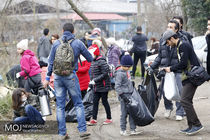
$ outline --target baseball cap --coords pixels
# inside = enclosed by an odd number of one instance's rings
[[[171,37],[176,34],[173,30],[167,30],[163,33],[162,40],[162,44],[160,45],[165,45],[167,40]]]

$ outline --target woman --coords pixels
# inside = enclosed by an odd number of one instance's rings
[[[39,109],[37,96],[27,93],[24,89],[20,88],[13,90],[12,99],[12,106],[14,110],[14,122],[18,124],[44,124],[45,122],[42,117],[38,110],[36,109]]]

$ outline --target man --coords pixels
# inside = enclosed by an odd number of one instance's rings
[[[147,48],[146,41],[148,41],[148,40],[147,36],[144,35],[142,31],[142,27],[140,26],[137,27],[137,32],[135,36],[132,37],[132,41],[134,42],[133,49],[132,47],[131,53],[134,53],[134,62],[132,72],[132,79],[136,78],[135,77],[136,67],[138,63],[138,62],[140,58],[141,64],[141,77],[143,81],[144,77],[145,69],[143,64],[144,64],[146,58],[146,54]]]
[[[68,137],[67,133],[66,132],[65,109],[66,94],[68,90],[68,92],[70,97],[72,98],[77,115],[78,127],[77,127],[79,131],[80,135],[80,137],[86,137],[90,135],[87,131],[86,128],[86,124],[84,112],[84,107],[82,101],[79,82],[77,75],[76,77],[76,72],[78,69],[78,58],[81,53],[84,56],[89,63],[93,60],[92,56],[81,41],[77,39],[75,39],[74,32],[74,28],[73,24],[69,23],[66,23],[63,27],[63,34],[62,39],[64,42],[69,41],[73,39],[73,40],[70,44],[73,49],[74,57],[74,72],[67,76],[60,76],[56,74],[54,74],[54,86],[56,94],[56,102],[57,108],[56,112],[58,124],[59,131],[58,132],[60,137],[64,138]],[[46,87],[49,83],[50,77],[52,73],[57,49],[61,43],[59,42],[61,41],[56,41],[53,45],[51,50],[49,59],[48,63],[49,63],[46,79],[44,82],[44,87]]]
[[[192,40],[193,37],[190,33],[183,30],[183,18],[180,16],[175,16],[174,15],[173,20],[176,20],[179,24],[179,30],[180,28],[179,32],[187,37],[191,45],[193,46],[191,38]]]
[[[48,57],[50,53],[51,48],[51,44],[49,39],[48,37],[49,33],[49,29],[45,28],[43,31],[43,33],[44,35],[40,38],[37,50],[37,55],[39,60],[44,62],[47,63]]]
[[[87,48],[88,48],[88,44],[87,44],[89,36],[91,35],[91,32],[90,31],[86,31],[84,34],[84,38],[83,36],[80,40],[84,43]]]
[[[206,35],[206,40],[208,49],[207,56],[207,68],[206,66],[208,74],[210,75],[210,17],[208,17],[207,28],[208,29],[205,35]]]
[[[162,37],[160,40],[160,46],[158,55],[155,60],[150,66],[153,69],[155,69],[160,66],[160,68],[173,65],[179,62],[178,61],[177,51],[176,49],[166,45]],[[166,98],[163,89],[164,79],[163,77],[160,87],[163,96],[166,112],[165,110],[164,116],[165,118],[169,118],[173,109],[173,105],[172,101],[171,101]],[[181,102],[176,102],[176,120],[179,121],[183,120],[184,112],[184,110],[180,103]],[[176,70],[174,74],[175,74],[177,84],[179,91],[180,95],[182,90],[181,73],[182,71],[180,70]],[[169,21],[167,30],[173,30],[174,32],[178,32],[179,30],[179,26],[177,21],[172,20],[170,21]]]
[[[99,28],[94,28],[92,31],[91,35],[87,38],[87,44],[89,48],[92,44],[92,41],[97,39],[100,40],[101,40],[101,29]]]
[[[180,40],[177,35],[174,31],[170,30],[167,30],[163,35],[163,43],[167,43],[168,48],[170,46],[177,49],[178,54],[176,55],[179,55],[179,61],[178,63],[171,66],[167,67],[164,68],[166,72],[174,72],[178,70],[183,70],[181,71],[189,70],[190,66],[198,66],[200,65],[196,55],[194,51],[188,42]],[[200,122],[194,109],[193,104],[193,97],[197,88],[197,86],[193,85],[186,76],[187,75],[183,73],[182,77],[183,89],[181,96],[181,104],[183,107],[186,113],[188,128],[184,130],[182,130],[179,132],[189,135],[193,135],[197,133],[203,129],[203,127]]]

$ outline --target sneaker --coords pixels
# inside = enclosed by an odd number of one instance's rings
[[[188,135],[192,135],[196,134],[201,131],[204,127],[202,125],[198,127],[196,126],[192,126],[192,128],[188,131],[185,133]]]
[[[102,123],[105,125],[110,124],[112,123],[112,119],[108,119]]]
[[[183,120],[183,117],[178,115],[176,115],[176,121],[180,121]]]
[[[82,138],[90,136],[91,134],[86,131],[84,132],[80,132],[79,136],[80,134],[80,138]]]
[[[121,130],[120,133],[121,136],[127,136],[127,134],[126,130]]]
[[[192,129],[189,127],[187,129],[181,130],[178,132],[185,134],[190,130]]]
[[[130,132],[131,137],[133,135],[138,135],[142,133],[144,131],[140,131],[132,130]]]
[[[97,121],[93,119],[90,120],[90,121],[86,123],[88,126],[92,126],[97,124]]]
[[[167,109],[164,114],[165,119],[166,118],[169,118],[171,114],[172,110],[169,110]]]
[[[66,140],[71,138],[69,137],[68,134],[64,135],[60,135],[58,136],[58,140]]]

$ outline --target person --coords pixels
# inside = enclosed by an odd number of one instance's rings
[[[142,32],[142,27],[140,26],[137,27],[137,32],[135,36],[132,37],[132,41],[134,42],[133,48],[131,49],[131,53],[134,53],[134,62],[132,72],[132,79],[136,78],[135,77],[136,67],[138,63],[138,62],[140,58],[141,64],[141,78],[144,79],[144,77],[145,69],[143,64],[144,64],[146,58],[146,54],[147,48],[146,41],[148,41],[148,39]]]
[[[108,63],[110,65],[114,65],[115,68],[120,62],[119,63],[119,58],[121,54],[120,48],[118,47],[114,38],[109,38],[106,40],[108,47],[108,53],[107,51]]]
[[[86,60],[81,54],[80,57],[81,61],[78,62],[78,71],[76,73],[79,80],[80,87],[81,91],[82,99],[83,99],[87,92],[88,87],[90,80],[89,71],[91,64],[91,63]]]
[[[200,64],[198,59],[194,51],[189,43],[178,38],[177,34],[175,32],[171,30],[167,30],[163,35],[163,39],[167,44],[167,46],[170,46],[176,48],[179,56],[179,62],[175,64],[164,68],[165,71],[168,72],[174,72],[178,70],[187,71],[185,70],[189,71],[191,66],[200,66]],[[181,96],[181,104],[183,107],[186,113],[188,128],[184,130],[182,130],[179,132],[189,135],[193,135],[197,133],[203,129],[204,128],[201,123],[197,116],[197,115],[193,106],[193,97],[195,94],[197,87],[197,86],[192,84],[187,77],[185,73],[182,73],[182,78],[183,88]]]
[[[35,55],[32,51],[28,49],[28,39],[23,39],[25,40],[21,40],[17,45],[17,51],[20,56],[21,54],[20,66],[21,64],[21,71],[17,73],[16,74],[16,78],[20,78],[20,76],[24,77],[26,81],[25,82],[24,88],[26,91],[27,92],[31,92],[33,89],[34,93],[34,94],[38,94],[37,92],[38,88],[42,87],[41,76],[41,71],[40,66],[37,59]]]
[[[92,85],[94,90],[93,101],[93,112],[92,119],[88,122],[86,123],[89,125],[95,125],[97,124],[97,120],[98,108],[100,98],[102,99],[102,103],[105,109],[106,113],[106,119],[103,123],[104,125],[113,123],[112,122],[111,112],[110,107],[108,101],[108,92],[111,88],[111,85],[109,75],[109,67],[106,61],[106,60],[100,53],[99,47],[95,44],[94,44],[90,47],[94,47],[95,48],[94,55],[94,59],[92,63],[91,64],[91,81],[89,82],[90,86]]]
[[[89,47],[87,43],[88,41],[88,39],[91,35],[91,31],[86,31],[84,34],[84,38],[83,36],[80,40],[84,43],[87,48]]]
[[[153,41],[151,43],[151,47],[148,53],[147,52],[147,56],[151,55],[156,54],[158,53],[159,45],[159,41],[155,38],[153,37],[149,40]]]
[[[207,27],[207,31],[205,35],[206,37],[205,36],[206,39],[208,51],[207,54],[207,65],[206,66],[208,74],[210,75],[210,17],[208,17]]]
[[[74,56],[74,63],[73,61],[74,68],[73,72],[66,76],[61,76],[57,74],[54,73],[54,85],[56,96],[56,104],[57,106],[56,113],[58,124],[58,129],[59,129],[58,133],[60,138],[68,138],[68,134],[66,132],[65,110],[65,108],[66,94],[68,90],[69,97],[70,95],[72,99],[76,110],[78,124],[78,128],[80,136],[81,137],[86,137],[90,135],[87,131],[84,112],[84,107],[82,102],[80,88],[78,78],[76,74],[76,72],[78,69],[78,58],[81,53],[84,56],[88,62],[91,62],[93,58],[84,45],[80,40],[76,39],[75,38],[74,32],[74,28],[73,24],[69,23],[65,23],[63,27],[63,36],[61,37],[61,41],[56,41],[52,46],[52,47],[49,58],[48,65],[48,70],[46,78],[44,82],[44,88],[45,86],[46,88],[49,83],[50,77],[52,74],[54,66],[56,52],[62,41],[64,42],[71,41],[70,46],[72,47]]]
[[[52,36],[51,34],[51,38],[50,41],[51,45],[55,43],[55,41],[59,39],[59,35],[57,34],[53,34]]]
[[[51,48],[51,44],[49,39],[48,37],[49,33],[49,29],[47,28],[46,28],[43,30],[43,34],[45,34],[39,39],[37,51],[37,56],[39,60],[43,60],[47,59],[50,53]]]
[[[189,41],[189,43],[193,46],[191,38],[192,40],[193,36],[188,32],[183,30],[183,18],[180,16],[175,16],[174,15],[173,20],[176,20],[179,24],[179,32],[184,35],[186,36]]]
[[[12,105],[14,112],[14,118],[13,122],[16,124],[44,124],[45,122],[42,117],[42,116],[38,110],[40,110],[40,108],[37,97],[38,96],[27,93],[24,89],[20,88],[18,88],[14,90],[12,96]]]
[[[157,68],[158,67],[160,67],[161,70],[164,67],[170,66],[175,64],[179,62],[178,61],[177,50],[173,47],[168,47],[166,43],[165,45],[162,37],[160,40],[160,47],[158,55],[155,60],[150,66],[153,70]],[[164,115],[165,118],[170,118],[172,110],[173,110],[173,105],[172,101],[168,100],[165,96],[163,89],[164,81],[164,77],[165,75],[163,74],[161,79],[161,83],[159,87],[160,91],[161,91],[161,95],[163,95],[165,110],[166,108]],[[180,103],[181,102],[176,102],[176,120],[179,121],[183,120],[183,118],[185,114],[184,110]],[[174,72],[176,80],[177,85],[179,90],[180,95],[182,91],[182,89],[181,74],[182,70],[178,70]],[[178,32],[179,29],[178,22],[174,21],[169,21],[167,30],[173,30],[174,32]],[[160,70],[159,75],[160,75],[165,72],[161,71]]]
[[[88,47],[90,47],[93,43],[92,44],[93,40],[101,40],[101,29],[99,28],[94,28],[92,31],[91,35],[86,39],[88,39],[87,42]]]
[[[125,54],[121,59],[121,65],[119,69],[115,72],[115,90],[118,96],[119,96],[118,100],[119,98],[121,108],[120,123],[120,133],[122,136],[126,136],[127,135],[126,128],[127,118],[129,115],[130,133],[131,135],[135,135],[140,133],[136,131],[136,126],[132,117],[130,116],[126,107],[126,104],[124,100],[123,99],[124,96],[131,96],[132,92],[134,89],[133,85],[131,81],[131,77],[129,71],[130,67],[133,65],[133,61],[131,56],[129,54]]]

